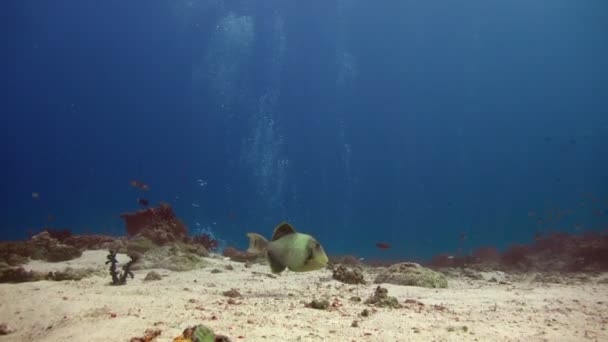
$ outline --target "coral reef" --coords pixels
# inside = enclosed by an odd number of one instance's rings
[[[374,282],[377,284],[382,283],[388,283],[396,285],[417,286],[431,288],[446,288],[448,285],[446,277],[443,275],[430,269],[423,267],[416,263],[406,262],[393,265],[377,276]]]
[[[545,236],[537,236],[534,242],[530,244],[514,244],[501,253],[493,247],[487,247],[479,248],[470,255],[464,256],[451,256],[444,254],[433,257],[429,263],[429,267],[440,268],[456,267],[463,268],[469,267],[476,269],[514,271],[570,272],[593,271],[608,271],[608,235],[601,232],[591,231],[581,235],[576,235],[564,233],[555,233]]]
[[[360,269],[356,268],[349,268],[343,265],[339,265],[338,267],[333,270],[332,277],[334,279],[347,284],[366,284],[366,281],[364,280],[364,276]]]
[[[40,259],[52,262],[56,262],[70,260],[81,256],[82,252],[76,248],[62,243],[51,235],[48,231],[44,231],[32,237],[30,241],[34,248],[34,252],[29,256],[33,259]]]
[[[112,249],[112,250],[121,251],[122,247],[123,241],[114,237],[105,235],[73,235],[61,240],[64,244],[72,246],[80,250],[80,251],[89,250]]]
[[[190,240],[193,244],[199,244],[203,246],[206,250],[211,251],[216,251],[219,247],[219,241],[215,238],[209,233],[208,232],[204,232],[204,233],[191,237]]]
[[[15,266],[23,264],[28,261],[30,256],[34,254],[35,250],[35,246],[31,242],[27,241],[15,241],[13,242],[0,242],[0,261],[9,266]]]
[[[111,285],[125,285],[129,275],[133,280],[134,276],[131,270],[132,265],[137,259],[131,256],[131,260],[125,264],[122,268],[123,269],[122,273],[117,270],[117,266],[118,262],[116,258],[117,251],[109,251],[107,258],[106,264],[110,264],[110,274],[112,278]]]
[[[62,242],[73,235],[72,234],[71,230],[67,229],[66,229],[45,228],[44,231],[46,231],[52,238],[56,239],[61,242]]]
[[[129,237],[144,237],[149,239],[158,245],[163,245],[170,242],[183,241],[187,234],[187,226],[179,219],[178,219],[170,205],[162,202],[159,207],[153,208],[143,209],[133,213],[126,213],[119,215],[124,219],[127,233]]]

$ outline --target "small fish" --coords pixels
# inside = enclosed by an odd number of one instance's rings
[[[38,199],[40,198],[40,194],[37,192],[32,192],[31,196],[32,196],[33,199]]]
[[[390,249],[391,247],[391,245],[387,243],[379,242],[380,243],[376,243],[376,247],[383,250]]]
[[[297,233],[293,227],[286,222],[281,222],[275,229],[271,241],[266,240],[264,237],[256,233],[247,233],[250,243],[247,252],[261,255],[265,254],[270,266],[272,272],[276,274],[280,273],[287,268],[292,271],[297,272],[313,271],[324,268],[328,262],[328,258],[321,244],[313,237],[307,234]]]
[[[200,205],[196,203],[192,203],[192,207],[197,208],[201,207],[200,206]]]
[[[131,180],[130,183],[130,185],[144,191],[146,191],[150,190],[150,186],[142,182],[135,180]]]
[[[467,238],[467,234],[463,233],[462,232],[459,236],[460,240],[463,241],[467,240],[468,236]]]
[[[149,205],[149,201],[146,199],[142,198],[138,198],[137,202],[138,202],[139,205],[146,207]]]

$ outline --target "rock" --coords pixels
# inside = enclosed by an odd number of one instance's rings
[[[4,269],[0,271],[0,283],[18,283],[36,281],[44,279],[44,276],[39,273],[32,271],[27,271],[22,267],[18,267],[16,268],[10,268]]]
[[[414,286],[432,288],[446,288],[448,284],[445,276],[439,273],[411,262],[405,262],[392,265],[382,273],[375,278],[375,284],[386,283],[397,285]]]
[[[14,332],[15,330],[10,328],[6,323],[0,323],[0,335],[7,335]]]
[[[46,256],[44,259],[50,262],[57,262],[70,260],[81,256],[82,252],[78,249],[72,246],[61,244],[57,244],[49,246]]]
[[[148,251],[154,248],[159,247],[153,241],[147,238],[143,237],[140,237],[131,239],[127,243],[127,254],[143,254]]]
[[[330,304],[328,300],[312,300],[310,303],[306,304],[306,307],[321,310],[326,310],[329,308]]]
[[[238,292],[239,291],[235,289],[232,289],[222,292],[222,295],[227,297],[234,298],[242,298],[242,295]]]
[[[230,258],[230,260],[238,262],[251,262],[256,261],[263,258],[261,255],[244,251],[240,251],[235,248],[231,247],[226,247],[223,252],[223,255]]]
[[[374,294],[367,299],[364,303],[378,307],[401,308],[402,306],[395,297],[388,296],[388,290],[379,286],[375,290]]]
[[[334,279],[347,284],[366,284],[364,277],[360,269],[356,268],[349,268],[340,264],[338,267],[334,269],[332,276]]]
[[[198,244],[194,244],[178,243],[180,246],[182,248],[189,252],[201,257],[208,257],[209,255],[209,251],[202,245]]]
[[[154,271],[151,271],[147,273],[144,279],[144,281],[154,281],[161,280],[162,278],[162,277],[159,273]]]
[[[156,337],[160,336],[162,332],[160,329],[146,329],[145,334],[143,337],[134,337],[130,339],[130,342],[150,342],[156,339]]]
[[[182,332],[181,336],[175,338],[173,341],[187,341],[210,342],[231,342],[231,339],[226,336],[213,333],[213,330],[203,325],[198,325],[191,327],[187,328]]]
[[[141,255],[131,269],[137,270],[157,268],[175,271],[186,271],[204,267],[207,266],[207,262],[196,255],[190,252],[185,248],[179,244],[174,245],[168,245],[154,248]]]
[[[47,280],[61,281],[68,280],[80,280],[93,275],[97,273],[98,271],[94,269],[90,268],[84,269],[76,269],[69,267],[61,271],[57,271],[48,273],[46,277]]]

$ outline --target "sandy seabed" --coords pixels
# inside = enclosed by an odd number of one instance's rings
[[[371,307],[361,302],[352,302],[351,297],[369,298],[377,285],[347,285],[332,279],[330,270],[302,273],[285,272],[273,277],[265,265],[249,266],[219,258],[206,258],[211,265],[202,269],[186,272],[156,271],[164,277],[157,281],[143,281],[149,270],[135,272],[135,279],[122,286],[109,286],[109,275],[95,276],[78,281],[44,281],[16,284],[0,284],[0,323],[5,323],[14,332],[0,337],[0,341],[129,341],[131,337],[143,336],[146,329],[159,329],[163,332],[155,341],[171,341],[190,325],[203,324],[235,341],[570,341],[608,341],[608,274],[561,276],[555,283],[532,281],[534,275],[513,277],[506,275],[507,281],[474,280],[463,276],[450,276],[448,289],[432,289],[381,284],[405,306],[397,309]],[[43,271],[51,271],[71,267],[93,267],[105,270],[106,251],[86,251],[81,258],[61,263],[30,262],[25,268]],[[315,310],[304,305],[314,299],[328,299],[332,305],[328,310]],[[234,288],[242,294],[242,298],[227,298],[223,292]],[[366,269],[366,279],[373,280],[378,269]],[[363,309],[369,309],[369,317],[360,316]],[[497,273],[494,278],[505,278],[504,274]]]

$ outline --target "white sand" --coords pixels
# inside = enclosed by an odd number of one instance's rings
[[[275,278],[269,277],[267,266],[257,265],[247,269],[241,263],[209,258],[210,267],[188,272],[157,271],[166,276],[161,281],[143,282],[146,271],[136,271],[134,279],[124,286],[108,286],[109,276],[98,276],[78,281],[46,281],[18,284],[0,284],[0,323],[6,323],[15,332],[0,337],[0,341],[129,341],[130,337],[141,336],[149,328],[162,329],[162,334],[156,341],[172,341],[185,327],[202,323],[236,341],[524,341],[608,341],[608,285],[604,280],[608,275],[592,277],[584,281],[574,280],[561,284],[541,284],[523,280],[502,285],[482,280],[450,279],[449,289],[430,289],[390,285],[382,285],[402,303],[407,299],[416,299],[424,304],[419,311],[416,303],[400,309],[373,309],[364,304],[348,301],[354,295],[366,300],[377,285],[346,285],[331,279],[331,272],[327,270],[305,273],[286,272]],[[53,270],[71,266],[105,268],[106,251],[85,252],[81,258],[64,263],[29,263],[28,268],[39,270]],[[340,299],[342,306],[325,312],[303,306],[314,298]],[[231,305],[221,292],[236,288],[244,296]],[[369,317],[358,317],[365,307],[373,311]],[[218,267],[223,273],[212,274],[211,269]],[[350,327],[354,320],[358,321],[359,327]],[[229,263],[235,270],[223,270]],[[369,281],[374,275],[365,274]],[[443,306],[444,311],[432,306]]]

